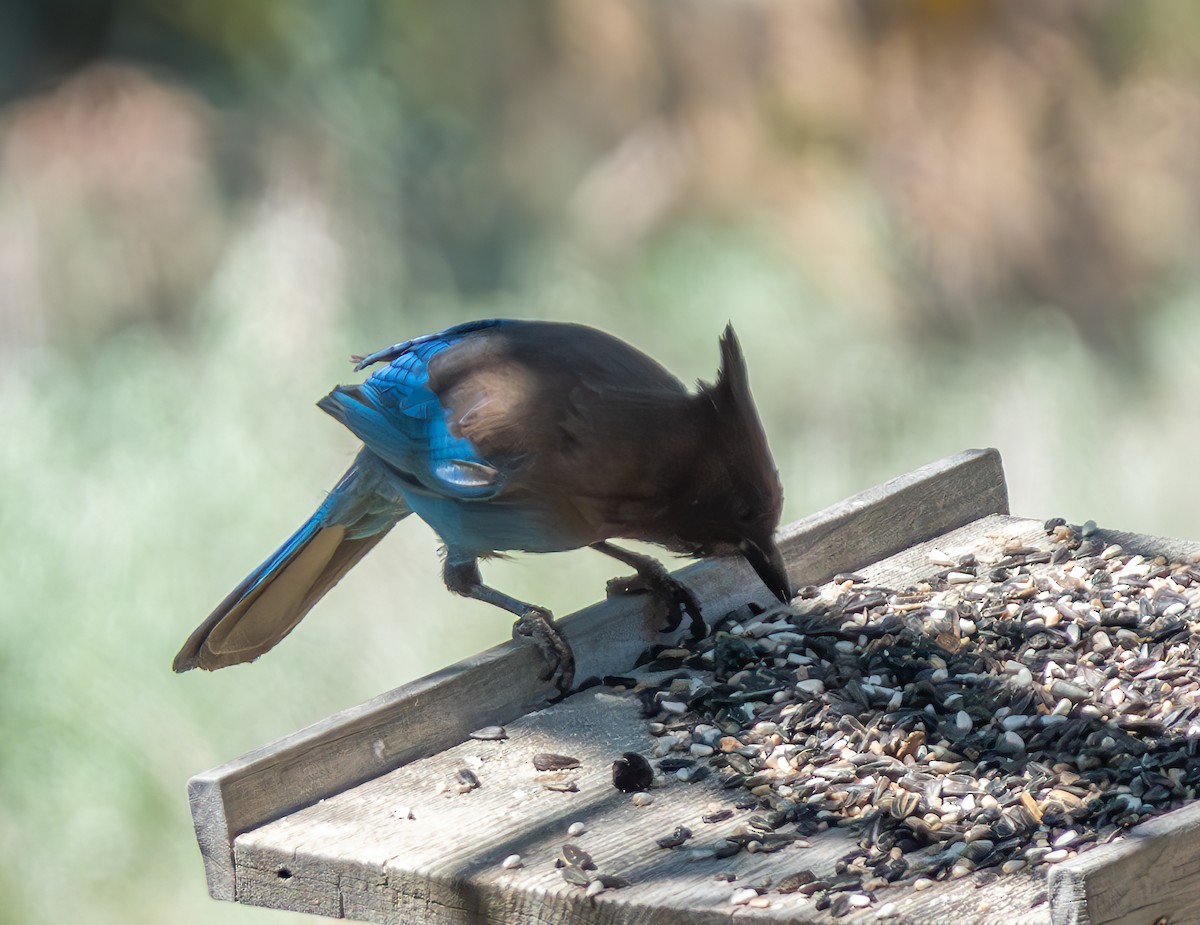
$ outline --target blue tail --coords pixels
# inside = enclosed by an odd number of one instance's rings
[[[175,658],[173,668],[177,673],[197,667],[210,670],[253,660],[281,641],[329,589],[410,511],[383,463],[369,451],[364,450],[310,519],[221,602],[208,618],[194,631]]]

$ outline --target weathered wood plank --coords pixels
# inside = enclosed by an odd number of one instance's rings
[[[511,723],[509,742],[465,743],[236,839],[239,899],[244,902],[380,922],[425,922],[452,925],[517,921],[675,925],[714,922],[828,922],[830,918],[799,897],[772,896],[772,909],[734,909],[727,903],[734,886],[711,879],[712,868],[735,873],[741,883],[806,867],[823,874],[847,845],[845,832],[837,830],[812,838],[812,848],[698,863],[653,848],[652,839],[682,821],[698,832],[697,844],[717,839],[738,821],[706,827],[698,817],[729,796],[714,787],[674,785],[657,792],[653,806],[636,810],[608,785],[607,763],[627,748],[647,752],[653,747],[630,699],[592,690]],[[1052,921],[1149,925],[1165,914],[1172,923],[1196,920],[1200,849],[1190,851],[1200,816],[1191,806],[1141,826],[1123,840],[1050,869],[1049,903],[1045,867],[1012,875],[980,887],[970,879],[941,883],[923,893],[893,886],[878,900],[892,902],[903,925],[1044,925]],[[928,553],[934,544],[947,553],[986,552],[993,557],[1006,542],[1047,546],[1040,522],[1007,517],[988,517],[860,569],[869,583],[890,586],[915,582],[936,572]],[[608,869],[634,880],[634,886],[590,901],[556,877],[551,863],[570,821],[583,820],[590,830],[576,841]],[[534,751],[564,751],[582,758],[578,795],[540,792],[527,759]],[[484,787],[470,794],[439,798],[431,786],[475,759]],[[1200,546],[1127,534],[1121,537],[1129,550],[1188,557]],[[516,851],[526,858],[521,872],[503,872],[499,860]],[[393,810],[402,802],[412,807],[416,819],[396,819]]]
[[[302,908],[311,903],[365,921],[460,925],[512,921],[664,923],[728,921],[731,884],[713,879],[713,872],[726,869],[743,877],[798,865],[828,872],[852,843],[849,833],[836,831],[810,849],[691,863],[683,852],[664,852],[653,841],[683,822],[696,832],[695,844],[714,842],[750,813],[712,826],[700,821],[710,801],[724,796],[715,782],[694,788],[679,783],[655,792],[655,803],[640,808],[611,785],[611,761],[625,750],[651,751],[653,744],[634,699],[593,689],[509,724],[507,742],[467,742],[239,837],[236,846],[239,901],[282,908]],[[569,841],[590,853],[602,870],[628,878],[635,886],[588,901],[582,890],[565,882],[553,865],[560,846]],[[565,752],[580,759],[576,793],[547,792],[537,784],[530,756],[541,751]],[[466,794],[436,794],[435,785],[472,765],[483,786]],[[799,896],[786,901],[800,922],[814,909]],[[500,862],[513,852],[525,859],[522,870],[504,871]],[[577,820],[588,828],[583,835],[569,839],[566,828]],[[412,819],[394,812],[401,803],[411,810]]]
[[[744,922],[828,923],[832,920],[801,895],[770,894],[770,909],[731,907],[729,897],[741,885],[807,868],[824,877],[854,841],[848,830],[835,828],[809,839],[812,847],[699,861],[657,848],[654,840],[682,823],[694,830],[696,847],[717,842],[751,814],[743,809],[722,823],[705,824],[701,817],[715,806],[734,808],[738,797],[712,780],[656,788],[652,805],[639,808],[611,786],[609,766],[623,750],[652,754],[655,745],[632,697],[592,689],[508,724],[508,741],[462,743],[236,838],[238,901],[376,922],[457,925],[569,921],[577,925],[672,925]],[[882,891],[878,902],[895,901],[903,925],[1048,925],[1044,873],[1032,870],[979,887],[971,879],[942,883],[923,893],[896,886]],[[983,518],[934,541],[948,552],[996,551],[1008,540],[1046,544],[1039,522],[998,516]],[[632,885],[589,901],[579,888],[564,882],[552,863],[561,845],[568,840],[589,852],[603,870],[628,878]],[[906,584],[934,574],[926,543],[861,569],[869,582],[886,585]],[[538,786],[530,757],[545,750],[579,757],[578,793],[551,793]],[[439,795],[434,788],[462,767],[473,767],[483,786],[469,793]],[[525,859],[521,870],[504,871],[500,861],[515,852]],[[572,821],[584,822],[588,832],[573,840],[565,834]],[[734,883],[713,879],[717,871],[737,875]]]
[[[236,835],[464,740],[470,730],[492,723],[505,723],[528,712],[554,692],[538,679],[539,657],[529,645],[507,643],[331,717],[279,741],[191,779],[188,794],[212,896],[232,900],[237,891],[231,845]],[[994,450],[970,450],[929,465],[853,497],[781,530],[780,543],[794,585],[820,582],[838,572],[852,569],[990,513],[1007,511],[1007,493],[999,454]],[[647,646],[662,639],[643,599],[616,597],[566,617],[561,625],[577,656],[578,678],[623,672]],[[770,596],[741,560],[708,560],[691,565],[678,574],[696,593],[711,620],[751,600],[767,603]]]
[[[727,901],[734,886],[711,879],[711,868],[735,872],[742,883],[807,867],[824,874],[846,846],[846,834],[838,829],[812,839],[813,847],[695,864],[653,848],[652,839],[682,820],[711,841],[737,822],[706,828],[698,816],[729,794],[693,784],[657,791],[654,805],[636,810],[608,784],[608,762],[623,750],[649,751],[652,745],[630,699],[591,690],[510,723],[510,742],[466,742],[236,838],[237,898],[242,902],[377,922],[419,922],[443,925],[509,922],[662,925],[739,921],[755,923],[832,921],[802,898],[773,896],[771,909],[733,908]],[[902,925],[1042,925],[1064,923],[1131,925],[1200,920],[1200,806],[1191,806],[1137,827],[1122,840],[1051,868],[1028,870],[979,886],[971,878],[942,883],[923,893],[893,886],[879,900],[894,902]],[[894,586],[912,583],[937,572],[928,555],[933,545],[952,555],[987,550],[993,558],[1007,540],[1040,547],[1048,544],[1039,521],[987,517],[869,565],[852,566],[874,584]],[[557,876],[551,863],[570,821],[584,820],[590,831],[576,841],[608,869],[630,877],[634,886],[589,900]],[[552,794],[539,790],[527,758],[536,751],[566,751],[583,759],[578,794]],[[1141,553],[1185,557],[1200,551],[1199,544],[1106,531],[1102,537]],[[472,793],[440,798],[431,785],[476,759],[484,787]],[[527,859],[521,872],[503,871],[499,860],[516,851]],[[415,819],[395,817],[399,802],[413,807]],[[531,791],[517,800],[514,788]]]
[[[797,521],[780,530],[781,544],[789,549],[788,565],[794,579],[800,575],[805,583],[820,584],[837,574],[878,560],[984,516],[1009,513],[1008,495],[999,453],[993,449],[967,451],[920,468],[904,476],[869,489],[823,511]]]
[[[1137,826],[1123,840],[1091,850],[1055,867],[1047,876],[1053,925],[1177,925],[1200,921],[1200,804],[1192,804]]]

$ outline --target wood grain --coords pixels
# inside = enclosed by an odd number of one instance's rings
[[[696,834],[690,845],[710,845],[745,821],[753,810],[735,808],[739,794],[723,790],[715,778],[687,785],[673,780],[653,791],[654,803],[640,808],[611,786],[611,761],[625,750],[651,754],[656,743],[639,714],[637,698],[594,688],[508,723],[508,741],[466,742],[412,763],[235,839],[238,901],[369,921],[464,925],[539,922],[584,925],[674,925],[739,922],[764,923],[833,921],[801,895],[769,894],[770,909],[732,907],[729,897],[742,885],[807,869],[823,877],[854,842],[850,830],[835,828],[810,838],[810,847],[790,847],[773,854],[739,854],[727,859],[689,860],[685,852],[658,849],[656,839],[684,823]],[[876,905],[895,901],[901,924],[1048,925],[1045,875],[1035,870],[979,886],[972,879],[943,883],[923,893],[899,886],[881,890]],[[993,515],[935,540],[946,552],[986,551],[996,558],[1005,540],[1046,543],[1039,522]],[[628,879],[631,885],[588,900],[581,889],[564,881],[552,862],[568,840],[589,852],[601,869]],[[869,582],[888,586],[919,580],[936,572],[924,543],[861,570]],[[546,750],[578,757],[577,793],[548,792],[539,786],[530,757]],[[438,793],[437,783],[451,781],[459,768],[472,767],[482,785],[469,793]],[[703,814],[721,806],[735,811],[733,817],[718,824],[705,824]],[[501,860],[517,852],[525,863],[519,870],[503,870]],[[582,822],[588,830],[576,839],[566,836],[571,822]],[[736,875],[735,883],[714,879],[717,872]]]
[[[1192,804],[1137,826],[1125,839],[1091,850],[1054,868],[1047,877],[1053,925],[1181,925],[1200,921],[1200,804]]]
[[[627,749],[648,753],[655,747],[633,697],[593,688],[547,709],[535,710],[509,723],[508,741],[459,743],[237,837],[234,847],[237,899],[245,903],[376,922],[406,922],[451,925],[520,922],[588,925],[682,925],[686,923],[830,923],[834,920],[802,897],[768,893],[770,908],[732,907],[729,896],[741,885],[807,868],[825,875],[851,843],[851,833],[835,828],[775,854],[689,861],[684,853],[659,850],[654,840],[682,822],[697,832],[693,844],[711,843],[745,819],[748,810],[714,826],[701,821],[705,812],[734,800],[713,781],[658,787],[651,806],[638,808],[610,786],[610,760]],[[1146,822],[1119,841],[1053,867],[1024,871],[982,884],[973,878],[939,883],[923,893],[897,885],[880,891],[875,904],[895,903],[897,925],[1083,925],[1179,925],[1200,920],[1200,804]],[[928,555],[933,545],[953,556],[969,552],[994,560],[1007,542],[1047,547],[1040,521],[990,515],[857,569],[869,583],[896,588],[937,572]],[[602,869],[627,878],[632,885],[589,900],[555,871],[553,859],[567,840],[590,852]],[[543,750],[578,756],[577,794],[541,790],[530,757]],[[1103,536],[1132,551],[1185,558],[1200,550],[1196,544],[1114,532]],[[463,767],[474,768],[483,785],[470,793],[439,793],[436,785]],[[512,852],[522,854],[524,867],[505,871],[500,861]],[[574,839],[565,834],[571,822],[582,821],[588,831]],[[734,884],[713,878],[717,871],[737,876]],[[871,909],[853,919],[874,920]]]
[[[538,680],[539,655],[527,644],[507,643],[328,718],[301,731],[193,778],[187,788],[211,896],[229,901],[238,895],[232,844],[240,834],[464,741],[471,730],[485,725],[510,722],[543,704],[554,691]],[[930,464],[783,528],[780,543],[793,585],[817,583],[989,514],[1007,512],[1008,500],[999,453],[991,449],[967,451]],[[578,678],[626,672],[646,646],[663,641],[656,628],[659,619],[640,597],[609,599],[563,619],[562,630],[576,652]],[[767,605],[772,598],[744,562],[731,559],[699,561],[676,574],[696,592],[707,619],[714,620],[749,602]]]
[[[788,550],[788,565],[794,580],[799,576],[804,583],[820,584],[842,571],[853,570],[989,514],[1007,514],[1010,508],[1000,455],[995,449],[968,451],[925,466],[859,494],[828,509],[794,522],[781,530],[780,541]]]

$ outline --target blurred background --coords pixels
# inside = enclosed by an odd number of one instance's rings
[[[785,487],[787,520],[964,447],[996,445],[1005,457],[1014,512],[1200,539],[1200,273],[1200,4],[1071,0],[1041,5],[984,0],[514,0],[505,4],[281,0],[5,0],[0,23],[0,923],[301,922],[301,917],[210,902],[185,803],[186,777],[508,637],[509,619],[442,590],[434,537],[410,518],[261,663],[212,675],[171,675],[172,654],[213,605],[310,513],[353,456],[356,440],[312,405],[336,382],[356,381],[346,358],[472,317],[507,316],[583,321],[628,338],[687,379],[713,376],[721,326],[736,323]],[[600,597],[612,563],[591,553],[491,564],[484,572],[508,592],[567,612]]]

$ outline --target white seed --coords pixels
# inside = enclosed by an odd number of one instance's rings
[[[572,837],[577,837],[587,833],[587,826],[581,821],[577,821],[569,824],[567,831],[568,835]]]
[[[731,896],[730,899],[731,904],[736,905],[745,905],[758,896],[757,890],[748,888],[737,889]]]
[[[638,792],[633,795],[630,802],[636,807],[644,807],[650,805],[655,800],[651,794],[644,792]]]
[[[1022,738],[1014,731],[1006,731],[1002,736],[998,738],[996,745],[997,750],[1007,754],[1018,755],[1024,753],[1025,749],[1025,744]]]
[[[931,564],[941,567],[950,567],[956,565],[956,560],[940,549],[935,547],[929,551],[928,557]]]
[[[502,868],[510,870],[521,868],[523,865],[523,861],[521,855],[517,854],[511,854],[504,859],[501,864]]]

